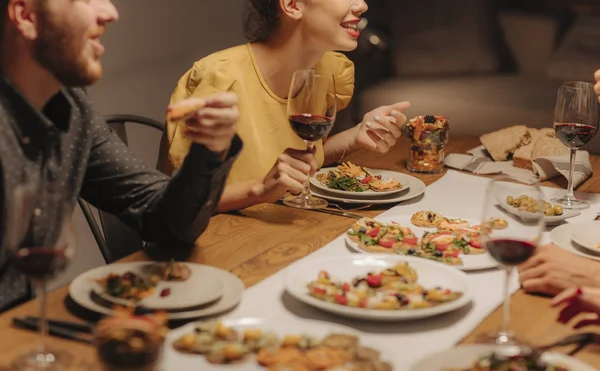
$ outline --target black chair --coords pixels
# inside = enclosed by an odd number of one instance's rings
[[[104,258],[107,264],[113,262],[142,249],[145,245],[138,233],[122,222],[116,217],[111,214],[98,210],[94,214],[94,208],[84,200],[79,197],[78,202]],[[104,118],[114,132],[121,138],[126,145],[129,145],[129,139],[126,132],[125,123],[140,125],[153,128],[162,132],[164,129],[164,124],[152,119],[135,115],[124,115],[108,115]]]

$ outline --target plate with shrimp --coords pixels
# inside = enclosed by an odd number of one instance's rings
[[[349,162],[345,162],[335,167],[330,167],[321,169],[310,178],[311,184],[320,189],[336,194],[348,196],[361,196],[374,197],[393,194],[403,191],[409,188],[410,181],[408,175],[401,173],[392,171],[366,168]]]

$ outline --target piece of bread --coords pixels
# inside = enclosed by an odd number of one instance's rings
[[[179,121],[184,119],[193,114],[200,109],[206,106],[206,102],[204,99],[192,98],[190,99],[184,100],[171,105],[168,107],[167,118],[168,121]]]
[[[531,136],[531,142],[516,149],[513,155],[513,166],[516,167],[530,170],[534,170],[533,169],[532,155],[534,146],[538,139],[544,136],[555,138],[555,134],[554,129],[550,128],[537,129],[531,128],[527,128]]]
[[[532,159],[548,156],[567,155],[569,154],[569,150],[555,135],[551,137],[549,136],[543,136],[538,139],[535,144],[532,151]]]
[[[531,141],[531,135],[525,125],[516,125],[483,135],[479,138],[486,149],[495,161],[506,161],[509,155],[513,153],[518,148],[523,145],[528,145]]]

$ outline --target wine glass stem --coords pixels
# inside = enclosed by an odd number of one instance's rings
[[[310,197],[309,184],[309,179],[307,179],[304,184],[304,185],[301,195],[300,193],[300,197],[304,199],[307,204]],[[308,151],[312,151],[315,147],[315,143],[311,141],[306,141],[307,149]]]
[[[505,268],[506,269],[506,273],[504,291],[503,317],[502,323],[501,332],[505,334],[508,333],[510,324],[510,316],[511,296],[510,287],[514,270],[514,267],[510,266]]]
[[[39,343],[39,353],[45,353],[46,347],[46,340],[48,333],[48,326],[46,318],[46,280],[35,280],[34,283],[37,293],[39,300],[40,305],[39,312],[39,328],[40,332]]]
[[[574,186],[573,181],[574,174],[575,160],[577,149],[571,148],[570,149],[570,162],[569,173],[567,191],[566,198],[569,199],[575,199],[573,187]]]

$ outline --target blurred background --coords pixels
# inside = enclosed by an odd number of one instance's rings
[[[520,124],[532,127],[551,127],[557,88],[561,81],[570,80],[592,81],[594,70],[600,69],[600,1],[594,0],[368,0],[367,25],[361,36],[359,48],[348,55],[356,64],[356,92],[351,106],[339,117],[334,130],[339,131],[358,123],[365,112],[378,106],[408,99],[414,104],[406,115],[445,115],[450,117],[451,135],[475,136],[507,126]],[[245,42],[242,31],[242,15],[244,0],[114,0],[121,14],[120,21],[108,27],[104,40],[107,50],[104,57],[105,75],[101,81],[88,90],[96,107],[103,114],[125,113],[143,115],[163,122],[167,103],[178,79],[199,59],[213,52]],[[79,273],[104,263],[85,220],[77,209],[75,220],[80,248],[75,262],[54,286],[61,286]],[[154,167],[160,134],[148,129],[127,128],[136,141],[130,143],[134,151]],[[600,153],[600,135],[587,146],[591,152]]]

